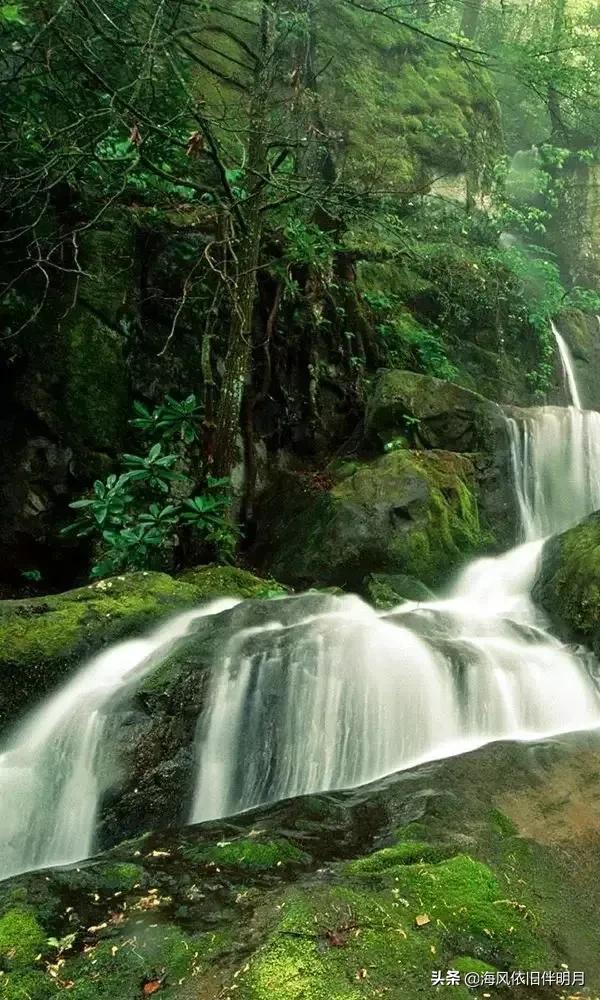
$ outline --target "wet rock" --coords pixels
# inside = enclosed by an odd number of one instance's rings
[[[554,629],[567,641],[576,641],[584,643],[600,656],[600,512],[596,512],[573,528],[548,540],[545,545],[539,575],[534,590],[534,597],[550,617]]]
[[[0,948],[8,957],[2,979],[6,997],[17,997],[24,988],[34,1000],[42,1000],[55,990],[57,966],[62,986],[77,1000],[123,1000],[156,992],[177,1000],[236,996],[243,1000],[322,1000],[385,996],[395,1000],[433,1000],[442,994],[432,982],[432,971],[452,969],[481,974],[492,971],[584,969],[592,993],[600,984],[596,918],[600,901],[598,822],[600,744],[597,737],[581,735],[532,744],[497,744],[468,755],[426,765],[350,792],[309,796],[211,824],[138,837],[87,863],[13,879],[0,886]],[[553,1000],[565,992],[560,986],[511,988],[516,1000]],[[470,991],[453,986],[452,996],[465,1000]]]
[[[0,729],[14,725],[22,713],[54,688],[86,659],[112,643],[143,632],[176,612],[222,596],[245,598],[274,593],[283,589],[272,580],[263,580],[245,571],[230,567],[207,566],[188,571],[180,580],[161,573],[134,573],[102,581],[63,594],[13,601],[0,601]]]
[[[363,583],[364,592],[367,598],[377,609],[385,610],[390,609],[408,601],[426,601],[435,599],[434,593],[420,581],[415,578],[403,574],[383,573],[373,573]]]

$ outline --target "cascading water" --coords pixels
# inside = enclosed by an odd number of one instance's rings
[[[7,744],[0,756],[0,879],[35,868],[68,863],[92,855],[97,808],[102,795],[113,785],[118,774],[118,763],[111,756],[114,712],[126,699],[133,685],[145,676],[199,617],[220,612],[236,605],[236,601],[224,600],[178,616],[144,639],[123,642],[98,655],[56,694],[27,718]]]
[[[556,341],[560,356],[566,388],[570,397],[570,401],[575,408],[582,410],[582,405],[576,379],[572,354],[566,342],[560,333],[555,323],[551,322],[551,328]]]
[[[600,508],[600,413],[575,408],[542,407],[519,411],[519,416],[508,418],[514,478],[524,540],[539,539],[562,531],[580,520],[592,511]]]
[[[528,604],[520,582],[530,578],[540,546],[531,551],[516,550],[501,561],[487,560],[472,568],[451,600],[404,607],[384,618],[356,598],[331,599],[320,615],[306,617],[299,597],[295,622],[277,623],[277,607],[268,626],[240,631],[232,640],[215,672],[209,710],[199,726],[198,743],[199,776],[190,819],[195,822],[218,818],[261,804],[321,790],[356,786],[423,761],[450,756],[500,738],[526,739],[600,725],[600,698],[589,675],[569,652],[529,622],[534,618],[532,606],[518,623],[504,618],[508,607]]]
[[[391,616],[378,615],[355,598],[338,602],[319,616],[303,620],[301,604],[294,624],[271,622],[268,628],[242,631],[235,636],[214,674],[208,709],[199,727],[197,743],[198,777],[191,815],[194,822],[217,818],[260,804],[313,791],[355,786],[428,759],[444,757],[500,738],[525,739],[600,726],[600,694],[584,663],[545,631],[545,623],[531,598],[545,537],[564,530],[600,506],[600,413],[582,411],[570,351],[554,324],[553,328],[573,406],[526,409],[507,419],[523,543],[502,557],[478,560],[465,570],[447,600],[404,605]]]
[[[544,539],[600,507],[600,414],[581,411],[570,354],[561,352],[574,407],[515,410],[507,420],[524,543],[501,557],[478,560],[466,568],[447,599],[407,604],[383,616],[357,598],[310,595],[273,602],[257,616],[252,601],[232,612],[230,636],[212,668],[206,709],[198,724],[196,747],[198,772],[189,821],[212,819],[296,795],[359,785],[425,760],[452,755],[497,739],[527,739],[600,726],[600,694],[584,662],[549,635],[531,596]],[[43,706],[28,717],[0,754],[0,878],[32,868],[78,860],[92,853],[98,802],[119,776],[112,749],[116,728],[137,682],[155,667],[196,618],[219,614],[239,602],[223,601],[181,616],[146,639],[121,644],[96,658]]]

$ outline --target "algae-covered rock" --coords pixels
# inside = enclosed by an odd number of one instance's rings
[[[408,601],[427,601],[435,598],[434,593],[420,581],[414,578],[403,574],[383,573],[373,573],[363,583],[365,595],[371,604],[379,610],[388,610]]]
[[[400,449],[369,462],[358,463],[351,474],[336,478],[333,485],[316,488],[302,477],[284,473],[264,499],[259,514],[256,558],[271,569],[276,577],[298,588],[316,583],[359,589],[365,576],[374,572],[401,573],[415,577],[431,587],[448,578],[467,558],[487,548],[491,538],[480,523],[473,468],[468,458],[448,452],[417,452]]]
[[[461,985],[437,986],[432,973],[452,969],[471,974],[585,968],[591,993],[600,985],[596,914],[600,903],[599,859],[590,833],[596,821],[600,787],[597,737],[579,735],[536,745],[498,744],[465,756],[431,764],[355,791],[311,796],[186,830],[165,832],[120,845],[99,858],[74,867],[20,876],[0,885],[0,997],[12,1000],[24,995],[38,1000],[63,990],[78,1000],[127,1000],[155,993],[169,1000],[366,1000],[383,996],[395,1000],[430,1000],[481,995]],[[556,1000],[566,991],[555,987],[512,989],[514,997]],[[481,986],[495,998],[494,987]]]
[[[367,406],[366,427],[368,435],[378,435],[385,443],[408,432],[422,447],[461,452],[492,451],[496,448],[496,436],[504,431],[501,408],[478,394],[453,383],[408,371],[391,370],[382,373],[376,382]]]
[[[567,640],[574,639],[585,643],[600,655],[600,512],[593,514],[581,523],[565,532],[548,540],[545,545],[538,579],[534,591],[534,596],[548,614],[555,629]]]
[[[0,727],[12,724],[25,707],[41,698],[85,659],[111,643],[141,633],[176,612],[209,600],[224,596],[244,598],[269,595],[282,590],[275,582],[260,579],[245,571],[232,567],[207,566],[191,570],[177,580],[163,573],[139,572],[101,581],[67,593],[23,600],[0,602]]]
[[[242,599],[263,599],[287,594],[287,589],[274,580],[261,578],[246,570],[230,566],[213,565],[193,568],[185,571],[179,575],[178,580],[192,586],[196,591],[198,601],[202,598],[211,599],[219,597],[232,597]]]

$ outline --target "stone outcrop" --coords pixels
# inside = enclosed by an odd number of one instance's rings
[[[61,988],[76,1000],[121,1000],[163,993],[173,999],[235,997],[241,1000],[353,1000],[384,995],[392,1000],[435,1000],[445,991],[432,982],[432,971],[452,969],[478,976],[497,971],[585,969],[587,987],[595,994],[600,986],[597,929],[600,889],[597,838],[600,794],[597,737],[580,735],[539,744],[498,744],[461,757],[427,765],[355,791],[307,797],[199,827],[140,836],[87,863],[12,879],[0,886],[0,956],[3,997],[45,1000]],[[510,995],[550,1000],[566,995],[564,987],[514,987]],[[459,1000],[479,992],[457,985],[445,989]]]
[[[550,617],[554,629],[566,640],[583,642],[600,655],[600,511],[562,534],[549,539],[545,544],[540,572],[533,596]]]
[[[372,460],[345,463],[329,482],[289,472],[280,474],[260,503],[255,557],[259,565],[268,566],[275,577],[299,589],[319,583],[358,590],[369,573],[390,572],[410,575],[433,587],[449,578],[464,561],[491,545],[491,536],[480,520],[475,488],[475,469],[468,457],[447,451],[419,451],[400,448]]]

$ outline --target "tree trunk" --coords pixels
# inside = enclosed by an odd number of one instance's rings
[[[551,66],[553,75],[550,80],[548,87],[548,108],[552,130],[552,137],[555,142],[563,142],[565,133],[559,90],[556,77],[560,70],[562,62],[560,49],[565,27],[566,0],[555,0],[554,14],[551,41]]]
[[[248,233],[243,238],[237,250],[238,272],[232,305],[233,312],[218,408],[214,455],[214,469],[217,476],[228,476],[237,458],[237,439],[240,428],[241,408],[251,366],[253,317],[256,297],[256,271],[258,266],[262,231],[260,213],[255,211]]]
[[[259,265],[262,234],[262,208],[264,201],[265,178],[268,172],[268,145],[270,97],[274,80],[277,32],[275,4],[272,0],[263,0],[261,11],[259,56],[256,64],[250,105],[248,153],[244,185],[248,195],[243,206],[245,229],[234,246],[235,276],[231,291],[231,322],[216,420],[214,455],[214,470],[218,476],[228,476],[237,459],[237,446],[243,399],[250,375],[252,354],[252,329],[257,290],[257,270]]]
[[[483,0],[466,0],[463,6],[463,11],[460,29],[460,34],[471,41],[475,40],[477,35],[482,8],[482,4]]]

